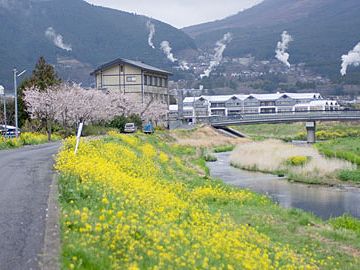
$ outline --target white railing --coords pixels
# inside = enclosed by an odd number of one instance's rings
[[[326,120],[330,121],[343,120],[360,120],[360,111],[355,110],[347,111],[342,110],[340,111],[320,111],[298,112],[290,112],[267,114],[245,114],[229,116],[216,116],[210,117],[210,123],[214,124],[229,123],[244,123],[255,122],[253,123],[262,122],[266,122],[279,121],[277,122],[286,121],[313,121]]]

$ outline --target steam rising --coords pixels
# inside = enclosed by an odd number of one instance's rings
[[[184,71],[187,70],[191,69],[190,68],[187,62],[183,60],[184,61],[180,61],[179,64],[180,69]]]
[[[289,53],[286,52],[288,48],[289,44],[289,43],[293,41],[293,39],[291,35],[289,35],[287,31],[284,31],[281,36],[282,37],[282,41],[281,42],[279,41],[277,45],[276,53],[276,57],[279,61],[283,63],[288,67],[290,68],[291,64],[290,66],[289,60],[288,62],[290,56]]]
[[[174,56],[172,52],[171,53],[172,49],[170,46],[170,43],[167,41],[162,41],[160,45],[161,47],[161,48],[169,60],[174,63],[174,62],[178,61]]]
[[[70,44],[64,44],[63,40],[63,36],[61,34],[57,34],[53,27],[49,27],[45,32],[45,36],[54,43],[55,46],[64,50],[68,51],[72,51],[72,48]]]
[[[146,26],[149,31],[148,42],[149,46],[154,49],[155,49],[155,47],[153,43],[153,38],[155,34],[155,25],[149,20],[148,22],[147,20]]]
[[[353,50],[349,51],[347,55],[343,55],[342,58],[342,63],[341,67],[342,67],[340,72],[342,76],[345,76],[347,73],[347,69],[349,65],[352,65],[356,67],[360,65],[360,41],[354,48]]]
[[[209,66],[200,77],[202,78],[207,77],[209,77],[211,72],[220,64],[222,59],[223,59],[223,54],[228,44],[232,41],[233,35],[230,33],[226,33],[221,40],[220,40],[216,42],[215,53],[212,57],[212,61],[211,61]]]
[[[187,62],[183,60],[180,61],[176,58],[175,57],[171,51],[172,51],[172,49],[169,42],[167,41],[162,41],[160,45],[161,49],[170,61],[173,63],[177,62],[180,69],[184,71],[189,70],[190,68]]]

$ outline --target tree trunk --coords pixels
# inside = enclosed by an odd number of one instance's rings
[[[47,120],[47,131],[48,139],[49,143],[51,141],[51,137],[52,129],[51,120]]]

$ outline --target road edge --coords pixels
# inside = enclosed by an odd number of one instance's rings
[[[44,240],[43,254],[41,262],[40,269],[45,270],[56,270],[60,269],[60,264],[59,260],[60,254],[60,224],[59,220],[60,216],[58,200],[59,193],[58,186],[58,175],[55,173],[53,177],[50,189],[48,201],[48,209],[46,221],[45,237]]]

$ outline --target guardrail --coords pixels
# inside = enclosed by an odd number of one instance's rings
[[[351,111],[320,111],[298,112],[289,112],[269,114],[247,114],[228,116],[213,116],[209,118],[210,123],[214,126],[221,126],[235,124],[270,123],[292,122],[313,121],[343,121],[360,120],[360,110],[353,110]]]

